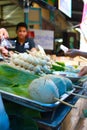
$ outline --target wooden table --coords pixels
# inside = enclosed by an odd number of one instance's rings
[[[87,109],[87,99],[81,99],[81,98],[76,102],[75,107],[76,105],[77,109],[72,109],[68,115],[67,116],[62,123],[61,128],[61,130],[87,130],[87,118],[84,117],[83,112],[84,109]]]

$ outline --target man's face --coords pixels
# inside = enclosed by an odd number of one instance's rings
[[[17,31],[17,35],[19,39],[25,39],[27,35],[27,29],[24,27],[19,27]]]

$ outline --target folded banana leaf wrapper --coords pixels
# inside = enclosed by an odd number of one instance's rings
[[[16,69],[8,65],[0,65],[0,89],[10,93],[15,94],[19,96],[30,98],[29,96],[28,87],[29,85],[32,81],[33,80],[39,77],[36,75],[30,74],[30,73],[19,70]],[[40,112],[35,110],[24,107],[12,102],[8,101],[5,102],[5,107],[8,114],[9,115],[13,115],[13,121],[11,117],[11,128],[14,130],[20,129],[22,130],[27,129],[38,130],[38,127],[35,121],[31,119],[35,118],[40,118]]]

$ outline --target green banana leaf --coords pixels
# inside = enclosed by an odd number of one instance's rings
[[[8,92],[12,92],[11,93],[19,95],[20,96],[27,97],[31,98],[29,97],[28,88],[30,83],[35,79],[39,77],[39,76],[31,74],[30,73],[19,70],[16,69],[7,65],[0,65],[0,89]]]
[[[5,102],[4,100],[5,108],[9,116],[10,122],[10,126],[12,130],[38,130],[38,126],[37,123],[32,119],[36,118],[40,118],[39,119],[41,118],[40,114],[41,113],[37,111],[29,108],[27,108],[18,104],[11,102],[6,100]]]
[[[15,94],[19,96],[30,98],[29,95],[28,88],[30,83],[35,79],[39,77],[39,76],[31,74],[30,73],[19,70],[16,69],[8,65],[0,65],[0,89],[10,93]],[[32,119],[35,118],[40,118],[40,112],[35,110],[24,107],[20,105],[6,100],[4,103],[5,103],[5,108],[8,114],[11,119],[10,118],[11,126],[12,130],[23,130],[27,129],[32,130],[38,130],[38,126],[36,122]],[[13,119],[12,117],[13,115]]]

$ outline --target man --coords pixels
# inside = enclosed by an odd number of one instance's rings
[[[27,51],[27,50],[31,50],[31,51],[35,50],[35,44],[33,40],[33,39],[27,37],[27,34],[28,28],[26,24],[27,23],[21,22],[19,23],[18,23],[16,27],[16,31],[17,37],[13,39],[15,43],[15,51],[17,51],[21,53],[23,53]]]
[[[0,130],[9,130],[9,120],[4,107],[1,95],[0,93]],[[1,28],[0,31],[0,38],[1,40],[3,36],[6,38],[8,38],[8,34],[6,30],[7,29]],[[7,50],[3,47],[0,47],[0,51],[5,55],[7,54]]]

